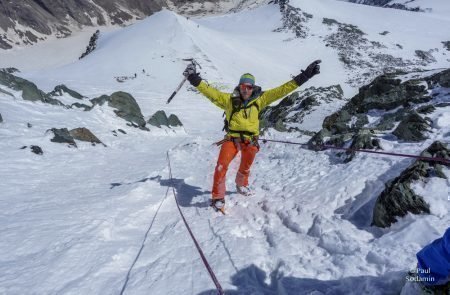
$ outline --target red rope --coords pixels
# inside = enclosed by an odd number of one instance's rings
[[[355,149],[339,147],[328,145],[322,145],[320,150],[331,149],[343,150],[353,152],[363,152],[367,153],[387,155],[400,157],[404,157],[413,158],[424,161],[440,162],[446,164],[446,165],[450,165],[450,160],[444,158],[436,157],[429,157],[413,155],[409,154],[395,153],[376,151],[361,149]],[[290,144],[299,145],[303,147],[308,147],[308,145],[306,144],[298,143],[287,141],[274,140],[264,139],[260,139],[264,142],[274,142]]]
[[[167,152],[167,156],[169,171],[169,175],[173,192],[177,207],[184,223],[193,241],[202,260],[209,274],[215,285],[219,295],[223,295],[225,293],[224,292],[219,282],[205,256],[201,248],[189,226],[185,218],[179,205],[179,204],[176,192],[174,186],[170,161],[169,152]]]

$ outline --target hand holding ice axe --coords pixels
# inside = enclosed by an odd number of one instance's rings
[[[188,65],[183,73],[184,78],[183,79],[179,85],[169,98],[167,102],[167,104],[169,103],[181,88],[186,81],[190,75],[199,75],[196,71],[196,66],[199,66],[200,69],[202,67],[192,58],[189,59],[182,59],[185,61],[190,61],[189,65]]]

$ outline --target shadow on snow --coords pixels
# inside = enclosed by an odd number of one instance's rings
[[[278,269],[271,273],[269,283],[266,283],[266,273],[255,265],[250,265],[237,273],[231,277],[231,283],[237,288],[234,290],[224,290],[227,295],[239,295],[243,294],[254,295],[276,295],[281,294],[285,295],[320,294],[330,294],[337,295],[341,294],[345,295],[352,294],[358,295],[365,294],[399,294],[405,282],[406,274],[403,272],[390,272],[378,277],[374,276],[366,276],[348,277],[337,280],[331,280],[327,281],[317,279],[285,277]],[[217,294],[215,288],[198,294],[199,295],[208,295]]]

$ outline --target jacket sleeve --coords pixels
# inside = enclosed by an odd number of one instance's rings
[[[261,108],[264,108],[272,103],[277,100],[282,98],[293,91],[298,87],[298,84],[293,80],[290,81],[280,86],[266,91],[262,94],[260,98],[261,104]]]
[[[450,278],[450,228],[448,228],[444,234],[444,236],[434,241],[430,244],[426,246],[420,251],[416,254],[418,261],[418,268],[425,270],[430,270],[427,273],[423,272],[418,272],[418,276],[424,279],[422,282],[427,286],[432,285],[437,285],[444,284],[448,282]],[[429,279],[433,278],[433,280]]]
[[[213,87],[209,86],[205,81],[202,81],[197,88],[201,93],[205,96],[213,103],[220,108],[224,110],[226,110],[228,106],[227,106],[230,102],[230,95],[231,94],[222,92]]]

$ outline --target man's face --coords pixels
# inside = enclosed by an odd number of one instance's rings
[[[252,94],[253,90],[253,85],[249,84],[240,84],[239,86],[241,97],[245,100],[249,99]]]

